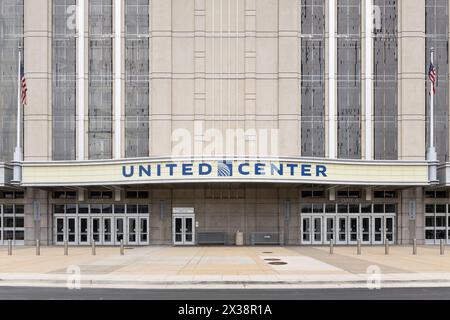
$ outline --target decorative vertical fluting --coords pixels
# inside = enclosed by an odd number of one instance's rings
[[[194,107],[195,113],[194,117],[195,121],[194,134],[194,154],[197,156],[202,156],[202,150],[203,132],[206,108],[206,67],[205,63],[206,57],[206,6],[205,0],[195,0],[194,14],[195,16],[195,25],[194,62],[195,77],[194,92]]]
[[[256,51],[256,0],[245,0],[245,129],[252,129],[256,128]]]

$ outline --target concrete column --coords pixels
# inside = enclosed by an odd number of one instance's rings
[[[300,82],[301,54],[299,33],[300,29],[300,8],[299,1],[295,0],[280,0],[278,4],[278,27],[279,31],[278,60],[278,104],[279,154],[280,156],[295,157],[299,157],[301,153],[301,101]]]
[[[162,156],[171,154],[172,116],[172,35],[172,1],[162,0],[153,0],[151,4],[151,52],[151,88],[150,92],[151,100],[150,104],[152,107],[150,110],[150,148],[152,156]]]
[[[425,62],[425,0],[401,0],[399,3],[399,94],[399,160],[425,160],[425,126],[426,122],[425,111]]]
[[[24,39],[25,53],[24,60],[28,91],[28,104],[23,108],[24,112],[24,136],[29,137],[24,139],[24,161],[44,161],[51,160],[52,150],[52,122],[51,66],[52,58],[51,41],[51,33],[52,9],[51,2],[46,0],[25,0],[24,5]],[[39,139],[28,139],[30,137],[39,137]]]
[[[245,98],[245,130],[256,128],[256,116],[255,118],[256,110],[256,0],[245,0]]]
[[[86,63],[85,64],[86,56],[85,49],[86,33],[85,22],[86,11],[85,0],[77,0],[77,59],[77,121],[76,123],[77,139],[76,143],[77,147],[77,160],[85,160],[85,95],[86,75],[85,71]]]
[[[417,239],[419,245],[424,243],[424,208],[423,187],[416,187],[407,189],[401,191],[401,203],[398,209],[397,220],[397,229],[399,244],[407,245],[412,244],[413,239]],[[411,201],[415,203],[416,213],[415,219],[411,219],[409,215],[410,205]]]
[[[198,126],[198,132],[194,130],[194,155],[199,156],[203,156],[203,132],[206,108],[206,0],[197,0],[195,3],[195,46],[194,50],[195,68],[195,86],[194,90],[195,118],[195,125]]]
[[[365,77],[363,78],[365,85],[365,90],[364,94],[365,98],[365,140],[364,147],[366,160],[373,160],[374,156],[373,129],[373,63],[373,0],[366,0],[365,5],[365,12],[364,23],[365,27],[364,36],[364,49],[365,53],[364,58],[364,62],[365,68],[364,73]]]
[[[327,1],[328,7],[326,21],[328,33],[327,49],[328,53],[327,57],[328,75],[326,76],[328,84],[327,108],[328,120],[328,137],[327,141],[328,145],[328,158],[333,159],[337,157],[337,149],[336,106],[337,106],[336,101],[336,64],[337,58],[336,35],[336,0],[331,0]]]
[[[113,159],[119,159],[122,157],[122,108],[123,104],[122,97],[122,73],[123,61],[122,40],[123,14],[122,16],[123,8],[123,0],[116,0],[113,3],[114,16],[113,14],[114,29],[113,53],[114,61],[113,63],[114,83],[113,113],[114,125]]]

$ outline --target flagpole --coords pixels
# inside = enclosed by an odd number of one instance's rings
[[[430,136],[429,146],[427,154],[427,159],[430,163],[429,164],[429,179],[430,183],[438,183],[437,176],[437,153],[435,148],[434,129],[434,96],[435,92],[434,89],[435,87],[433,82],[430,78],[430,133],[429,138]],[[434,65],[434,49],[432,46],[431,51],[431,65]]]
[[[435,93],[433,87],[434,89],[434,84],[433,84],[430,79],[430,144],[429,144],[431,149],[435,149],[434,136],[434,95]],[[432,46],[431,51],[431,64],[434,65],[434,49]]]
[[[21,61],[22,53],[21,51],[22,49],[19,45],[18,64],[18,82],[17,105],[17,126],[16,145],[14,155],[14,176],[13,178],[15,183],[20,183],[21,179],[21,163],[23,160],[21,142],[21,132],[22,122],[21,111],[22,107],[21,98],[21,91],[22,87],[21,82]]]

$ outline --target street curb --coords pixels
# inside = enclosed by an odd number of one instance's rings
[[[89,286],[101,288],[106,288],[115,286],[125,288],[154,287],[163,287],[168,288],[172,287],[195,286],[205,286],[210,287],[219,286],[241,286],[244,288],[249,286],[268,287],[283,287],[287,286],[292,287],[327,287],[331,288],[340,287],[368,287],[368,281],[364,280],[338,281],[327,280],[321,281],[317,280],[285,281],[215,281],[207,281],[203,280],[193,281],[177,281],[119,280],[81,280],[79,283],[81,287],[85,286]],[[382,287],[419,287],[423,285],[425,287],[450,287],[450,280],[446,279],[431,279],[427,280],[385,280],[380,283]],[[68,280],[50,279],[0,279],[0,286],[2,287],[22,285],[23,286],[37,286],[42,287],[63,286],[67,286]]]

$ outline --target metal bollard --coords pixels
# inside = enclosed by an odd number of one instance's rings
[[[413,255],[417,255],[417,241],[415,238],[413,241]]]
[[[330,255],[333,255],[334,254],[334,250],[333,245],[334,245],[333,242],[334,242],[332,238],[330,241]]]
[[[8,256],[12,256],[12,240],[8,240]]]
[[[69,252],[68,243],[67,241],[64,241],[64,255],[66,256],[70,255],[69,254],[68,250]]]
[[[444,241],[442,238],[440,241],[440,254],[442,257],[445,253],[444,251],[445,249],[444,245]]]
[[[96,254],[96,244],[94,239],[92,239],[92,255],[95,256]]]
[[[36,240],[36,256],[40,256],[40,240]]]
[[[358,239],[357,246],[357,255],[361,255],[361,241],[362,240]]]
[[[122,255],[123,257],[124,253],[124,247],[123,238],[120,242],[120,255]]]
[[[389,241],[386,237],[385,242],[385,255],[389,255]]]

